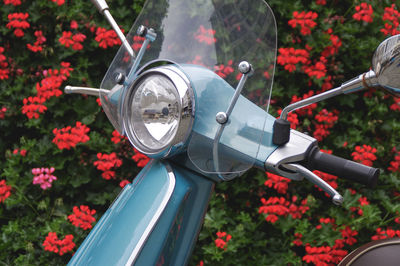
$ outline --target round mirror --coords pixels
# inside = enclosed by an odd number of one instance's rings
[[[400,35],[395,35],[383,41],[377,48],[373,57],[372,64],[373,70],[375,73],[379,84],[390,93],[396,97],[400,97]]]

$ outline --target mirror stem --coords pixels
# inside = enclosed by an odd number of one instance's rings
[[[134,57],[134,53],[132,48],[129,44],[127,40],[109,11],[109,8],[105,0],[91,0],[93,4],[94,4],[101,14],[105,16],[111,26],[117,34],[119,38],[131,57],[133,58]]]
[[[90,95],[95,96],[97,96],[98,98],[100,89],[95,88],[83,87],[66,86],[64,89],[64,92],[68,94],[74,93]]]
[[[289,112],[293,111],[300,108],[304,107],[341,94],[346,94],[356,92],[368,88],[373,87],[378,85],[377,79],[374,71],[370,70],[370,71],[360,75],[353,79],[344,83],[339,87],[313,96],[289,105],[283,109],[280,118],[286,120]]]

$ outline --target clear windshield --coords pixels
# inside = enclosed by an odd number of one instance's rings
[[[244,60],[249,62],[254,67],[255,71],[245,84],[242,95],[265,110],[268,108],[275,65],[276,51],[276,23],[272,12],[268,5],[262,0],[148,0],[127,36],[128,41],[137,54],[145,38],[135,35],[140,24],[153,29],[157,35],[156,40],[149,44],[140,63],[139,68],[148,63],[155,60],[171,61],[178,64],[189,64],[196,65],[209,69],[221,77],[234,89],[237,85],[241,75],[237,67],[240,62]],[[117,84],[115,77],[120,73],[127,77],[134,62],[128,55],[125,49],[121,47],[101,85],[101,99],[106,112],[115,127],[121,131],[120,103],[118,90],[122,86]],[[259,145],[262,135],[265,118],[256,122],[258,128],[251,127],[251,134],[255,146]],[[189,147],[189,156],[197,167],[203,163],[197,162],[198,146],[193,143]],[[241,171],[253,163],[249,162],[242,167],[224,170],[211,168],[202,170],[209,172],[228,172]],[[240,126],[230,123],[220,134],[221,139],[227,138],[226,134],[231,127],[241,130],[239,135],[246,135]],[[210,131],[209,137],[215,139],[219,125],[215,125],[215,130]],[[210,146],[207,153],[211,156],[215,155],[215,143]],[[228,98],[227,103],[222,105],[220,111],[225,111],[229,104]],[[211,114],[213,118],[212,124],[215,122],[215,114]],[[246,154],[253,158],[255,154]],[[257,146],[254,152],[258,150]]]

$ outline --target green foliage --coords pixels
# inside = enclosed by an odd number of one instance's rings
[[[62,256],[44,250],[43,243],[49,232],[57,232],[60,239],[69,234],[74,235],[74,241],[78,247],[89,232],[74,226],[67,220],[74,206],[86,205],[97,211],[94,217],[98,220],[120,191],[119,182],[125,179],[132,180],[140,169],[131,158],[133,151],[125,140],[116,145],[111,141],[113,128],[93,97],[64,95],[50,98],[45,104],[48,110],[36,119],[29,119],[21,111],[24,99],[37,94],[36,86],[44,77],[43,72],[60,68],[61,62],[69,62],[74,70],[61,87],[67,84],[94,87],[98,87],[118,47],[102,49],[95,40],[95,27],[110,27],[89,1],[67,1],[61,6],[50,0],[23,1],[19,6],[1,4],[0,47],[3,47],[10,71],[9,78],[0,80],[0,109],[6,107],[5,117],[0,119],[0,180],[5,180],[11,188],[11,195],[0,206],[0,265],[62,265],[69,261],[72,251]],[[399,194],[400,174],[387,169],[395,156],[394,147],[399,151],[400,113],[390,108],[395,99],[379,91],[337,97],[318,104],[312,116],[300,115],[297,130],[313,134],[315,130],[315,115],[322,110],[338,110],[338,120],[319,144],[321,148],[332,150],[333,154],[351,159],[356,146],[369,145],[377,149],[373,166],[382,169],[379,186],[372,190],[345,180],[337,180],[338,188],[345,200],[342,206],[334,206],[325,194],[306,182],[290,182],[284,195],[264,185],[267,175],[260,171],[252,170],[234,181],[217,184],[190,264],[197,265],[201,260],[206,265],[305,265],[306,246],[334,246],[336,240],[343,238],[341,231],[347,228],[357,232],[356,243],[344,245],[343,250],[349,251],[371,240],[378,228],[399,230],[400,226],[396,221],[400,211]],[[320,78],[306,74],[301,64],[297,64],[293,72],[286,71],[283,65],[277,64],[270,111],[276,116],[279,109],[290,103],[294,94],[300,97],[311,90],[318,93],[326,83],[336,86],[369,69],[373,52],[385,36],[381,31],[385,23],[382,19],[385,7],[390,7],[392,1],[369,0],[374,10],[373,23],[358,21],[352,17],[360,1],[330,1],[325,5],[319,5],[314,1],[289,0],[285,1],[272,0],[268,2],[275,13],[278,29],[278,48],[306,49],[306,45],[310,47],[308,60],[313,64],[320,60],[321,54],[331,43],[329,30],[340,39],[341,45],[335,53],[327,57],[326,74]],[[282,197],[291,203],[293,196],[297,197],[296,206],[306,199],[309,209],[296,218],[282,214],[274,224],[265,220],[268,215],[259,213],[261,198]],[[77,120],[90,127],[89,140],[70,149],[60,150],[53,141],[55,135],[52,130],[75,126]],[[145,1],[109,0],[110,11],[126,32],[142,8]],[[93,164],[98,153],[115,153],[123,160],[122,166],[116,170],[116,179],[105,180]],[[295,11],[313,11],[319,15],[310,35],[302,35],[299,29],[288,25]],[[57,178],[49,189],[44,190],[33,183],[32,168],[54,167]],[[30,27],[24,30],[25,35],[19,38],[7,27],[8,13],[28,12]],[[63,46],[59,40],[65,30],[86,35],[82,50],[76,50]],[[36,43],[35,31],[41,30],[46,39],[41,52],[31,52],[26,45]],[[217,232],[225,232],[232,237],[223,249],[216,246]],[[320,218],[333,218],[335,223],[322,223]],[[296,234],[301,234],[301,245],[294,244]],[[78,23],[78,29],[70,29],[72,19]],[[369,204],[361,205],[360,197],[366,197]],[[25,157],[19,153],[23,150],[27,151]]]

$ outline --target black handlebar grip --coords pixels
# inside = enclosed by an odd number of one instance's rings
[[[329,154],[321,152],[317,147],[309,153],[308,163],[308,167],[314,170],[319,170],[323,172],[360,183],[366,185],[371,188],[376,186],[378,180],[379,174],[379,169],[371,167],[345,159]]]

